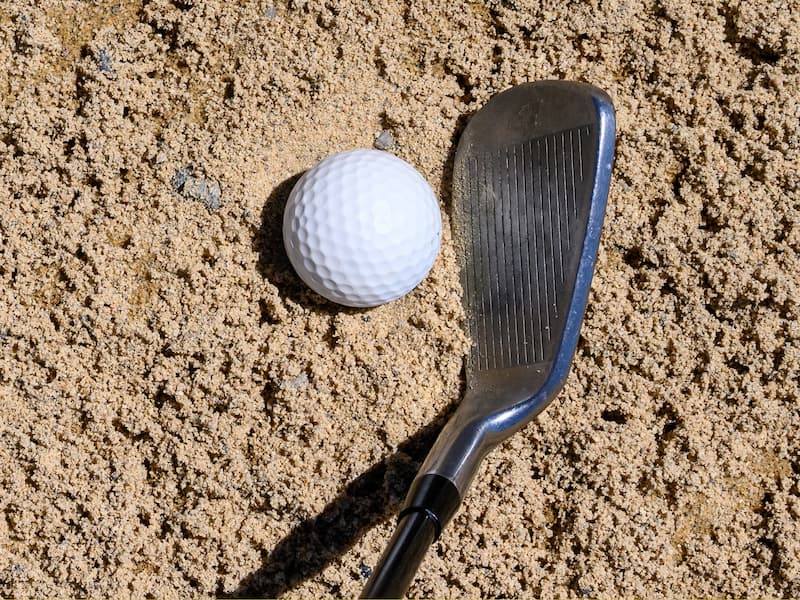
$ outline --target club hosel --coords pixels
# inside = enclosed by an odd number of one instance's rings
[[[435,476],[450,482],[460,501],[464,496],[479,467],[481,461],[496,443],[491,432],[486,430],[486,419],[479,419],[469,413],[469,403],[463,403],[442,430],[420,469],[419,473],[409,493],[406,506],[419,501],[413,499],[421,492],[429,493],[424,486],[416,484],[430,476]]]
[[[495,446],[520,429],[544,408],[560,387],[553,388],[545,383],[539,393],[531,396],[499,384],[488,388],[471,390],[467,393],[456,411],[442,430],[420,469],[417,479],[430,475],[437,475],[451,481],[462,500],[470,484],[477,473],[482,460]],[[497,408],[494,412],[487,414],[483,407],[489,403]],[[411,501],[411,492],[406,505]]]

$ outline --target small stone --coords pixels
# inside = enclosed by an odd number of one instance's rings
[[[374,148],[381,150],[389,150],[395,147],[396,142],[392,133],[387,130],[383,130],[376,139],[374,143]]]
[[[192,171],[191,167],[183,167],[177,171],[173,178],[173,186],[177,192],[181,193],[186,182],[189,177],[192,177]]]
[[[276,18],[277,14],[277,12],[276,8],[271,6],[267,8],[264,12],[264,16],[270,19],[272,19]]]
[[[308,376],[305,374],[301,374],[297,376],[283,381],[282,386],[285,389],[300,389],[304,387],[308,384]]]
[[[359,567],[359,570],[362,578],[367,579],[372,573],[372,568],[367,565],[362,563]]]
[[[191,167],[183,167],[176,172],[172,181],[174,189],[185,198],[198,201],[202,203],[210,210],[219,210],[220,204],[221,189],[219,183],[201,176],[196,176]]]
[[[101,48],[98,53],[96,59],[96,63],[100,71],[109,74],[114,73],[112,57],[106,48]]]

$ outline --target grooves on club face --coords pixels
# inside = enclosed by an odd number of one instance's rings
[[[459,164],[457,175],[463,193],[457,222],[465,245],[465,262],[462,272],[464,299],[468,307],[470,333],[474,342],[469,359],[471,372],[519,367],[550,362],[561,337],[569,300],[572,296],[590,204],[585,193],[592,174],[587,172],[594,149],[596,124],[585,124],[510,146],[468,155]]]
[[[462,281],[469,333],[473,342],[467,361],[468,389],[505,387],[505,383],[524,380],[524,390],[510,390],[511,396],[530,395],[555,377],[563,382],[576,344],[592,274],[606,202],[614,144],[614,111],[609,97],[595,87],[575,82],[547,81],[518,86],[494,97],[470,122],[459,143],[454,166],[454,225],[463,255]]]

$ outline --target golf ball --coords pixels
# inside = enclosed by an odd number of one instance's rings
[[[284,214],[283,234],[286,251],[295,271],[311,289],[329,300],[352,307],[373,307],[397,299],[416,287],[428,273],[437,255],[441,238],[441,217],[437,201],[428,183],[410,164],[384,151],[360,149],[338,153],[322,160],[303,175],[291,191]]]

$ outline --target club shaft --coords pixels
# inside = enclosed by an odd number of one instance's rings
[[[396,530],[386,549],[362,593],[362,598],[399,598],[404,596],[428,548],[439,536],[442,530],[456,512],[462,498],[458,489],[451,480],[436,474],[428,474],[420,473],[411,485],[404,509],[401,513]]]
[[[401,517],[393,536],[362,593],[361,598],[402,598],[410,586],[417,571],[428,549],[436,538],[436,524],[425,512],[414,512]]]

